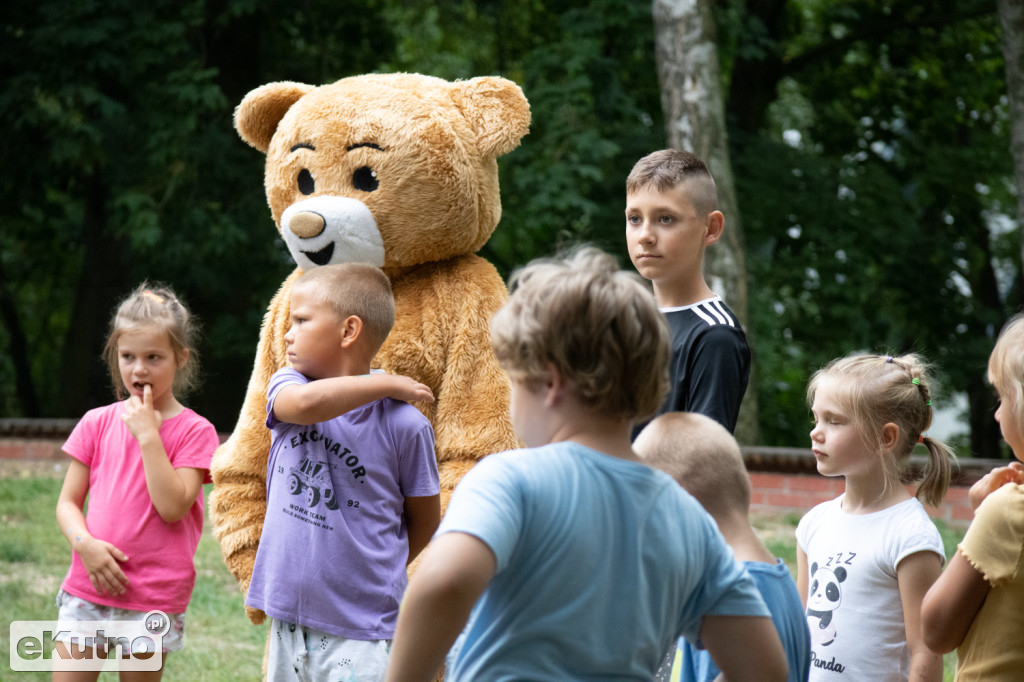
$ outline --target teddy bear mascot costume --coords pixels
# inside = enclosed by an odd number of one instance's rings
[[[380,74],[349,77],[321,87],[289,82],[269,83],[250,92],[235,110],[235,127],[243,140],[266,155],[265,188],[273,219],[297,265],[270,303],[263,322],[253,370],[238,422],[229,439],[215,453],[211,467],[215,487],[210,496],[210,515],[226,564],[245,593],[249,584],[266,510],[266,470],[271,437],[266,425],[266,392],[271,375],[285,364],[291,285],[303,271],[325,264],[358,261],[380,266],[391,279],[396,303],[395,327],[374,361],[374,367],[415,378],[431,388],[436,402],[418,405],[434,428],[444,507],[455,484],[482,456],[518,446],[508,414],[510,383],[490,350],[489,321],[506,299],[505,285],[493,265],[476,255],[499,223],[501,213],[497,158],[515,149],[530,126],[529,104],[517,84],[496,76],[451,82],[418,74]],[[262,612],[247,608],[249,619],[258,624],[265,620]]]

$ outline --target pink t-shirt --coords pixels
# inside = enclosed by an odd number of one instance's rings
[[[123,402],[88,411],[76,426],[63,447],[64,451],[90,468],[86,522],[90,533],[122,550],[130,558],[120,564],[129,581],[124,595],[99,594],[93,587],[78,552],[72,552],[72,563],[61,588],[68,593],[95,603],[140,611],[159,609],[169,613],[183,613],[188,605],[195,581],[194,556],[202,531],[204,509],[202,490],[185,518],[170,524],[161,519],[149,496],[140,446],[121,419]],[[212,455],[219,442],[215,429],[209,421],[187,408],[178,415],[162,422],[160,435],[172,466],[208,470]],[[208,471],[203,482],[209,482]]]

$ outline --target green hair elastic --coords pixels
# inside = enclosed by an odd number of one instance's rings
[[[920,387],[920,382],[919,378],[912,378],[911,383],[916,386]],[[932,405],[932,401],[930,399],[925,401],[927,406],[931,406]]]

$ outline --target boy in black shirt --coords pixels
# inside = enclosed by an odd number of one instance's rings
[[[703,271],[705,249],[720,239],[724,226],[724,215],[719,211],[715,183],[705,164],[693,154],[667,148],[650,154],[637,161],[627,179],[626,238],[631,261],[642,276],[651,281],[659,308],[666,317],[672,332],[672,352],[670,366],[671,389],[658,414],[675,411],[696,412],[711,417],[733,432],[749,376],[750,353],[743,330],[737,318],[706,282]],[[635,437],[645,424],[638,424],[633,432]]]

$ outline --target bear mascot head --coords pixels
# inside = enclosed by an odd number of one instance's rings
[[[518,446],[508,415],[510,383],[489,349],[489,320],[506,299],[505,285],[493,266],[475,254],[495,230],[501,215],[497,158],[513,150],[530,128],[530,107],[518,85],[497,76],[451,82],[417,74],[356,75],[322,87],[286,82],[266,84],[249,93],[235,111],[235,126],[242,139],[266,155],[265,188],[273,219],[297,266],[271,301],[262,326],[253,371],[237,425],[228,440],[216,451],[211,468],[214,482],[209,511],[226,564],[245,592],[248,586],[266,510],[266,469],[271,437],[266,423],[266,393],[271,375],[285,364],[291,285],[303,271],[326,264],[358,261],[380,266],[392,281],[396,307],[394,328],[373,362],[375,367],[419,380],[433,391],[435,402],[418,406],[433,425],[444,507],[455,484],[481,456]],[[247,609],[251,621],[262,622],[263,612]]]

